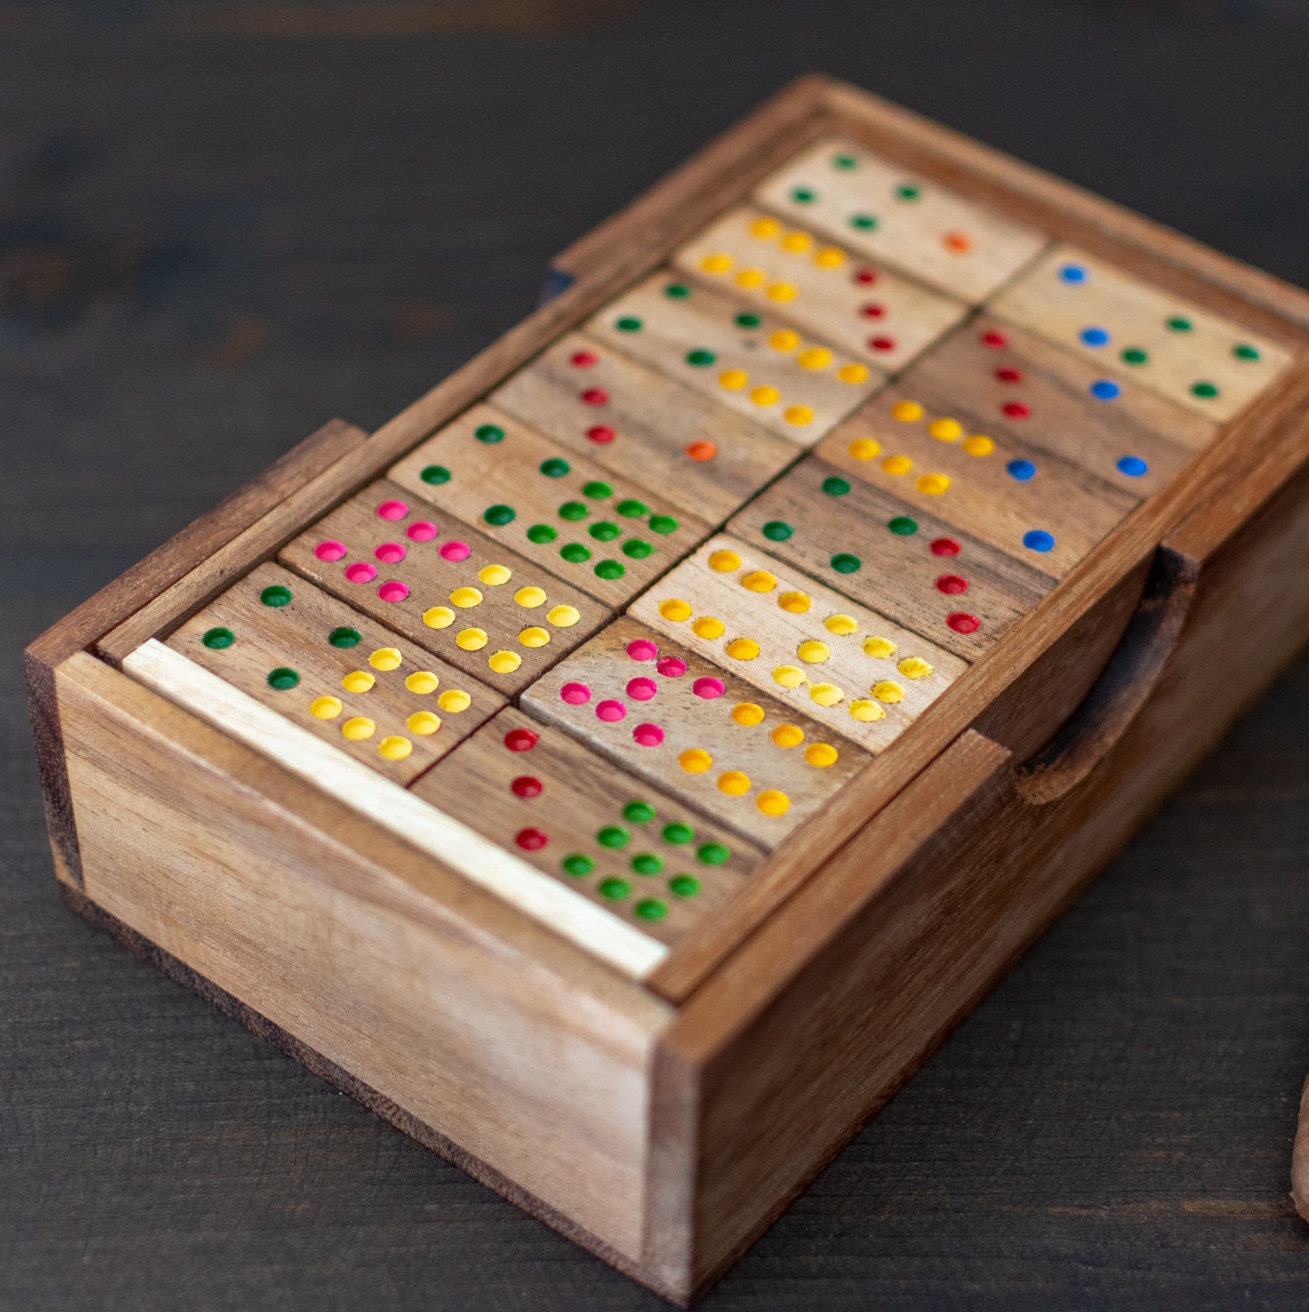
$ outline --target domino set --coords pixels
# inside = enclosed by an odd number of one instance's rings
[[[924,1056],[1309,635],[1309,601],[1273,565],[1308,546],[1309,297],[853,89],[814,77],[797,84],[557,262],[552,300],[507,338],[370,438],[337,422],[33,644],[28,669],[57,872],[72,905],[414,1135],[654,1289],[685,1303],[719,1275]]]

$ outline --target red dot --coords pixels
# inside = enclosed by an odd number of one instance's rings
[[[713,442],[706,440],[698,440],[690,443],[685,447],[685,452],[688,457],[698,462],[706,462],[713,459],[717,453],[717,447]]]
[[[887,336],[877,336],[869,339],[869,346],[876,351],[889,351],[894,350],[896,346],[896,342],[894,338]]]
[[[597,406],[605,405],[609,399],[609,394],[602,388],[590,388],[580,393],[580,399],[588,405]]]
[[[571,360],[572,365],[579,368],[588,368],[594,366],[598,361],[598,357],[594,352],[587,350],[581,350],[572,355]]]
[[[536,851],[545,847],[548,842],[548,835],[543,831],[536,828],[527,828],[518,832],[515,838],[516,844],[521,848],[528,851]]]
[[[930,548],[933,555],[947,557],[959,554],[962,545],[957,541],[948,537],[941,537],[931,541]]]
[[[971,250],[973,245],[973,240],[968,234],[961,232],[952,232],[945,235],[942,239],[943,245],[948,249],[957,253],[965,253]]]
[[[881,318],[885,313],[885,307],[878,303],[867,303],[861,309],[861,314],[866,317],[873,318]]]
[[[511,784],[511,791],[520,798],[535,798],[543,792],[543,783],[537,778],[525,775],[515,778]]]
[[[939,591],[948,595],[959,595],[968,590],[968,582],[960,576],[951,574],[946,574],[939,577],[936,581],[936,586]]]
[[[1019,402],[1008,402],[1001,407],[1002,413],[1011,418],[1017,419],[1029,417],[1030,409],[1025,403]]]
[[[854,272],[853,278],[856,283],[867,285],[874,284],[877,280],[877,271],[867,268],[860,268]]]
[[[948,615],[946,622],[951,629],[962,634],[972,634],[980,627],[981,622],[978,616],[965,612],[958,612]]]
[[[607,444],[613,442],[616,436],[615,430],[611,427],[603,425],[596,425],[586,431],[587,438],[592,442],[598,444]]]
[[[1016,383],[1021,381],[1022,377],[1021,371],[1011,366],[1007,366],[996,369],[995,376],[999,381],[1009,383]]]
[[[510,751],[523,752],[531,750],[536,744],[538,740],[538,734],[528,728],[519,728],[510,731],[504,738],[505,745]]]
[[[1008,343],[1006,335],[998,330],[987,330],[980,334],[979,341],[986,347],[996,349],[1005,347]]]

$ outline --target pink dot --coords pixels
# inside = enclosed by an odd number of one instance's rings
[[[677,657],[664,657],[658,663],[656,668],[661,676],[672,678],[680,677],[686,673],[687,666],[685,661]]]
[[[651,678],[639,677],[630,680],[626,686],[626,693],[637,701],[647,701],[656,696],[658,689],[657,685]]]
[[[646,661],[654,658],[658,653],[657,645],[652,641],[645,639],[637,639],[628,644],[626,650],[631,659],[639,661]]]
[[[471,555],[471,549],[468,544],[461,541],[451,541],[443,544],[438,550],[441,557],[446,560],[456,562],[465,560]]]
[[[354,583],[362,584],[372,581],[377,575],[377,568],[368,562],[356,562],[346,567],[344,572],[346,579]]]
[[[656,725],[644,722],[633,730],[633,738],[638,745],[645,747],[655,747],[661,745],[664,740],[664,731]]]
[[[386,500],[377,507],[377,515],[384,519],[393,521],[403,519],[409,512],[409,508],[406,503],[398,500]]]
[[[610,699],[600,702],[596,708],[596,716],[604,722],[616,722],[625,718],[627,711],[625,706],[622,702]]]
[[[318,544],[314,552],[315,556],[321,560],[330,562],[339,560],[347,554],[347,549],[344,543],[337,540],[327,540]]]
[[[710,700],[720,697],[725,693],[725,686],[720,679],[710,677],[701,677],[694,681],[692,690],[695,695],[703,699]]]
[[[378,596],[384,601],[393,603],[405,600],[409,595],[410,591],[407,585],[401,582],[393,580],[384,583],[378,587]]]
[[[562,686],[560,693],[561,699],[571,705],[581,705],[589,701],[591,696],[591,690],[586,684],[578,682],[569,682]]]
[[[405,559],[407,553],[405,548],[400,544],[392,542],[386,542],[377,546],[373,552],[377,560],[390,564],[396,563]]]
[[[412,540],[418,542],[425,542],[430,541],[438,535],[438,527],[430,521],[418,521],[408,527],[406,531],[408,537]]]

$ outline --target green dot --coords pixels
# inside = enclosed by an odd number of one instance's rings
[[[624,543],[622,547],[623,553],[633,559],[645,559],[654,553],[654,546],[643,539],[631,538]]]
[[[235,635],[230,629],[223,627],[215,627],[206,631],[201,638],[202,644],[207,648],[215,650],[221,650],[231,647],[235,641]]]
[[[656,854],[650,853],[640,853],[631,858],[631,867],[636,873],[649,876],[661,873],[664,867],[664,860]]]
[[[793,202],[804,204],[809,204],[814,202],[817,198],[817,194],[813,189],[806,187],[794,187],[790,193],[790,197]]]
[[[1192,385],[1190,390],[1192,394],[1198,398],[1205,399],[1211,399],[1219,396],[1219,388],[1211,382],[1205,381],[1198,381]]]
[[[765,523],[762,527],[762,534],[771,541],[785,541],[793,535],[794,529],[789,523],[779,520],[773,520]]]
[[[601,579],[611,581],[619,579],[625,574],[625,566],[616,560],[606,559],[597,563],[594,568],[594,573]]]
[[[1121,352],[1121,358],[1123,362],[1132,365],[1141,365],[1147,363],[1149,358],[1148,352],[1141,348],[1137,347],[1132,347],[1126,349]]]
[[[619,537],[622,531],[618,525],[610,521],[597,521],[590,526],[588,532],[594,538],[601,541],[611,541]]]
[[[575,877],[583,877],[592,873],[595,867],[594,859],[584,854],[572,854],[565,857],[562,862],[562,868],[568,874]]]
[[[552,526],[538,524],[528,528],[526,535],[531,542],[538,544],[547,544],[554,541],[557,536],[557,532]]]
[[[711,842],[701,845],[697,852],[697,857],[702,863],[710,865],[724,865],[730,858],[730,850],[721,843]]]
[[[603,897],[610,900],[622,900],[631,894],[631,887],[629,883],[622,879],[610,877],[604,880],[598,885],[598,890]]]
[[[567,543],[560,550],[560,556],[566,561],[574,564],[583,563],[591,558],[591,551],[581,543]]]
[[[260,601],[266,606],[273,608],[279,608],[289,604],[292,599],[291,589],[281,585],[271,585],[263,589],[260,594]]]
[[[665,917],[668,911],[667,904],[659,899],[644,899],[635,906],[634,911],[638,917],[648,920],[657,920]]]
[[[687,363],[697,367],[707,367],[713,365],[716,360],[715,354],[707,349],[697,348],[688,352],[685,357]]]
[[[540,472],[544,475],[551,478],[559,478],[568,474],[571,467],[566,460],[559,458],[551,458],[542,462],[539,467]]]
[[[679,525],[676,518],[666,515],[653,515],[647,523],[651,531],[663,535],[667,535],[676,531]]]
[[[512,507],[502,504],[498,504],[488,507],[483,516],[485,521],[494,526],[503,526],[512,522],[516,517],[516,512]]]
[[[575,501],[569,501],[560,506],[558,512],[559,516],[568,521],[578,521],[585,518],[589,513],[588,507],[583,503]]]
[[[694,840],[695,832],[691,826],[683,822],[674,822],[665,826],[662,831],[663,840],[674,845],[684,845]]]
[[[821,487],[823,492],[830,496],[843,496],[849,493],[852,485],[842,477],[832,476],[823,480]]]
[[[358,645],[362,640],[362,635],[358,630],[348,627],[338,627],[332,631],[329,637],[330,644],[337,648],[352,648]]]
[[[636,499],[628,498],[618,503],[616,510],[619,515],[630,518],[639,518],[648,513],[648,508],[644,503]]]
[[[632,333],[640,331],[643,326],[643,322],[640,318],[632,316],[623,316],[617,320],[615,326],[620,331],[628,333]]]
[[[612,495],[613,489],[609,484],[599,480],[592,480],[583,485],[583,494],[590,498],[598,500],[607,498]]]
[[[494,424],[483,424],[476,429],[474,435],[478,441],[488,444],[495,444],[504,440],[505,432],[503,428]]]
[[[876,216],[865,213],[856,213],[850,217],[849,222],[852,227],[861,231],[868,231],[876,229],[878,225],[878,220]]]
[[[288,667],[279,667],[272,670],[267,677],[268,684],[275,689],[284,690],[296,687],[300,681],[300,676],[296,671]]]
[[[631,823],[640,824],[647,823],[655,818],[656,812],[654,806],[647,802],[638,800],[627,803],[623,809],[623,817]]]
[[[670,879],[668,886],[672,893],[680,897],[692,897],[699,893],[701,886],[699,881],[690,875],[680,874]]]
[[[1183,316],[1174,316],[1166,319],[1166,325],[1169,330],[1175,332],[1186,333],[1192,331],[1194,326],[1191,320]]]
[[[760,316],[752,312],[742,312],[735,315],[735,321],[737,326],[748,329],[753,329],[757,328],[761,325],[762,321]]]
[[[1256,361],[1262,358],[1257,347],[1247,343],[1242,343],[1235,346],[1232,353],[1236,358],[1243,360]]]
[[[897,516],[888,521],[887,527],[890,531],[901,536],[910,536],[918,532],[919,525],[913,518],[906,516]]]
[[[448,468],[440,465],[429,465],[420,472],[420,479],[430,485],[442,485],[448,483],[452,476]]]
[[[830,564],[835,571],[842,574],[851,574],[856,572],[861,568],[862,562],[860,558],[850,553],[839,553],[831,557]]]
[[[908,201],[920,199],[921,193],[921,188],[912,184],[902,184],[896,188],[895,194],[899,199]]]
[[[596,834],[597,841],[606,848],[615,849],[624,847],[630,840],[630,834],[625,828],[615,825],[602,827]]]
[[[676,283],[672,283],[665,286],[664,293],[668,297],[676,299],[684,299],[690,297],[690,288],[684,284]]]
[[[846,154],[839,154],[833,157],[832,161],[833,167],[844,170],[853,170],[859,165],[856,157]]]

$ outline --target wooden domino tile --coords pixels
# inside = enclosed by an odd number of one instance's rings
[[[725,520],[738,506],[797,457],[795,444],[596,340],[570,332],[490,394],[489,401],[498,409],[531,424],[561,445],[658,494],[682,510],[698,514],[716,523]]]
[[[1053,586],[1053,580],[1036,569],[860,479],[849,476],[814,456],[807,457],[729,520],[728,531],[842,593],[966,659],[973,660],[993,644]]]
[[[811,446],[882,384],[885,376],[878,370],[831,348],[827,343],[802,337],[787,321],[723,291],[667,270],[652,274],[588,320],[587,330],[612,346],[800,445]]]
[[[167,639],[167,646],[400,784],[408,783],[503,706],[505,698],[298,576],[270,562],[261,564],[186,622]]]
[[[730,210],[679,250],[672,261],[683,272],[728,288],[745,300],[789,319],[796,326],[888,371],[898,371],[963,318],[967,307],[825,239],[752,206]]]
[[[601,601],[619,607],[711,533],[710,525],[545,438],[524,424],[486,405],[477,405],[440,430],[388,471],[392,481],[430,502]]]
[[[966,662],[926,639],[785,566],[736,538],[719,534],[637,600],[628,613],[821,723],[825,728],[876,752],[885,747],[966,668]]]
[[[1285,348],[1071,247],[1061,244],[1050,251],[995,299],[991,312],[1076,353],[1118,379],[1126,377],[1217,422],[1230,419],[1273,381],[1292,357]]]
[[[801,225],[810,225],[874,260],[882,260],[955,297],[979,304],[1041,251],[1048,241],[1043,234],[919,177],[849,141],[828,137],[779,168],[755,189],[754,198],[761,205]]]
[[[608,608],[497,543],[419,501],[397,485],[382,479],[346,502],[282,549],[281,562],[506,695],[512,696],[612,616]]]
[[[761,861],[762,850],[591,752],[562,728],[550,726],[510,707],[461,744],[461,748],[419,779],[412,792],[437,808],[450,811],[477,832],[661,942],[669,943],[731,896]]]
[[[873,483],[913,507],[1021,559],[1054,578],[1063,577],[1137,505],[1137,499],[1066,462],[1007,437],[970,429],[955,413],[931,411],[916,398],[897,388],[878,396],[820,445],[816,454],[845,473]]]
[[[870,759],[866,752],[709,660],[626,616],[601,631],[534,684],[524,696],[523,706],[541,718],[559,724],[630,771],[769,849],[816,811]]]
[[[1130,377],[1112,377],[1092,363],[1023,330],[990,318],[982,318],[959,329],[901,376],[899,388],[935,412],[962,412],[988,431],[1000,431],[1061,458],[1136,497],[1149,496],[1166,484],[1218,432],[1216,423],[1145,388]]]

